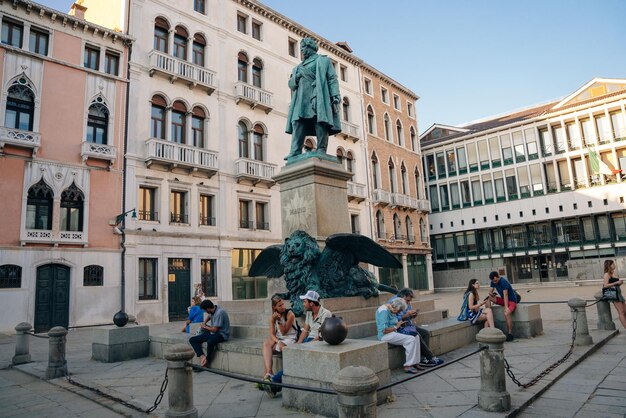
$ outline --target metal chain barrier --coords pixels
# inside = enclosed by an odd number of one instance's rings
[[[50,337],[47,335],[38,335],[36,334],[32,331],[28,331],[24,333],[27,334],[37,338],[45,339],[49,339]]]
[[[576,337],[577,319],[577,315],[573,315],[572,332],[572,336],[571,343],[570,347],[568,351],[562,358],[555,362],[528,382],[523,384],[518,380],[512,371],[508,362],[505,357],[504,359],[505,369],[507,374],[516,385],[524,389],[530,387],[534,385],[540,380],[547,375],[556,368],[565,362],[571,355],[573,351]],[[574,308],[575,312],[577,312],[577,308]],[[593,305],[586,305],[591,307]]]

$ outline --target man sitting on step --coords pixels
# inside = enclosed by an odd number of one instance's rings
[[[410,303],[414,297],[414,293],[412,289],[408,288],[403,288],[393,297],[386,303],[389,303],[395,299],[400,298],[404,299],[407,304],[407,309],[401,311],[396,314],[398,321],[404,321],[406,325],[398,329],[398,332],[403,334],[415,336],[419,333],[420,337],[420,350],[422,357],[419,365],[426,367],[434,367],[443,363],[445,361],[435,356],[429,348],[429,332],[427,329],[419,327],[412,323],[412,319],[416,317],[418,313],[417,309],[413,309]]]
[[[228,313],[222,308],[214,304],[210,300],[206,299],[200,303],[201,310],[209,314],[209,319],[200,326],[201,333],[190,338],[189,341],[196,354],[200,359],[200,365],[205,368],[210,362],[212,354],[218,343],[229,340],[230,328]],[[202,346],[205,341],[207,344],[207,354],[204,355]]]

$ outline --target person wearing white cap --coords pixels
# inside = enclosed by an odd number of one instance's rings
[[[306,312],[305,323],[298,343],[321,340],[320,331],[321,326],[325,319],[331,317],[333,313],[321,306],[319,301],[320,296],[315,290],[310,290],[304,295],[299,296],[302,301],[303,299],[303,305]]]

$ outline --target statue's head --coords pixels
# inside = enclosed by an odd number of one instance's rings
[[[298,230],[293,232],[290,236],[286,238],[281,255],[281,261],[284,265],[285,263],[290,264],[298,263],[299,264],[311,264],[318,258],[321,252],[317,243],[309,234],[302,230]]]
[[[318,50],[318,45],[316,40],[312,38],[306,37],[301,40],[300,45],[301,53],[303,58],[307,58],[312,55],[316,53]]]

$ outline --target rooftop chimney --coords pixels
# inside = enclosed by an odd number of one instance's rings
[[[74,4],[73,3],[69,12],[69,15],[75,16],[77,18],[83,20],[85,19],[85,12],[88,8],[84,6],[82,6],[82,4],[84,0],[77,0]]]

